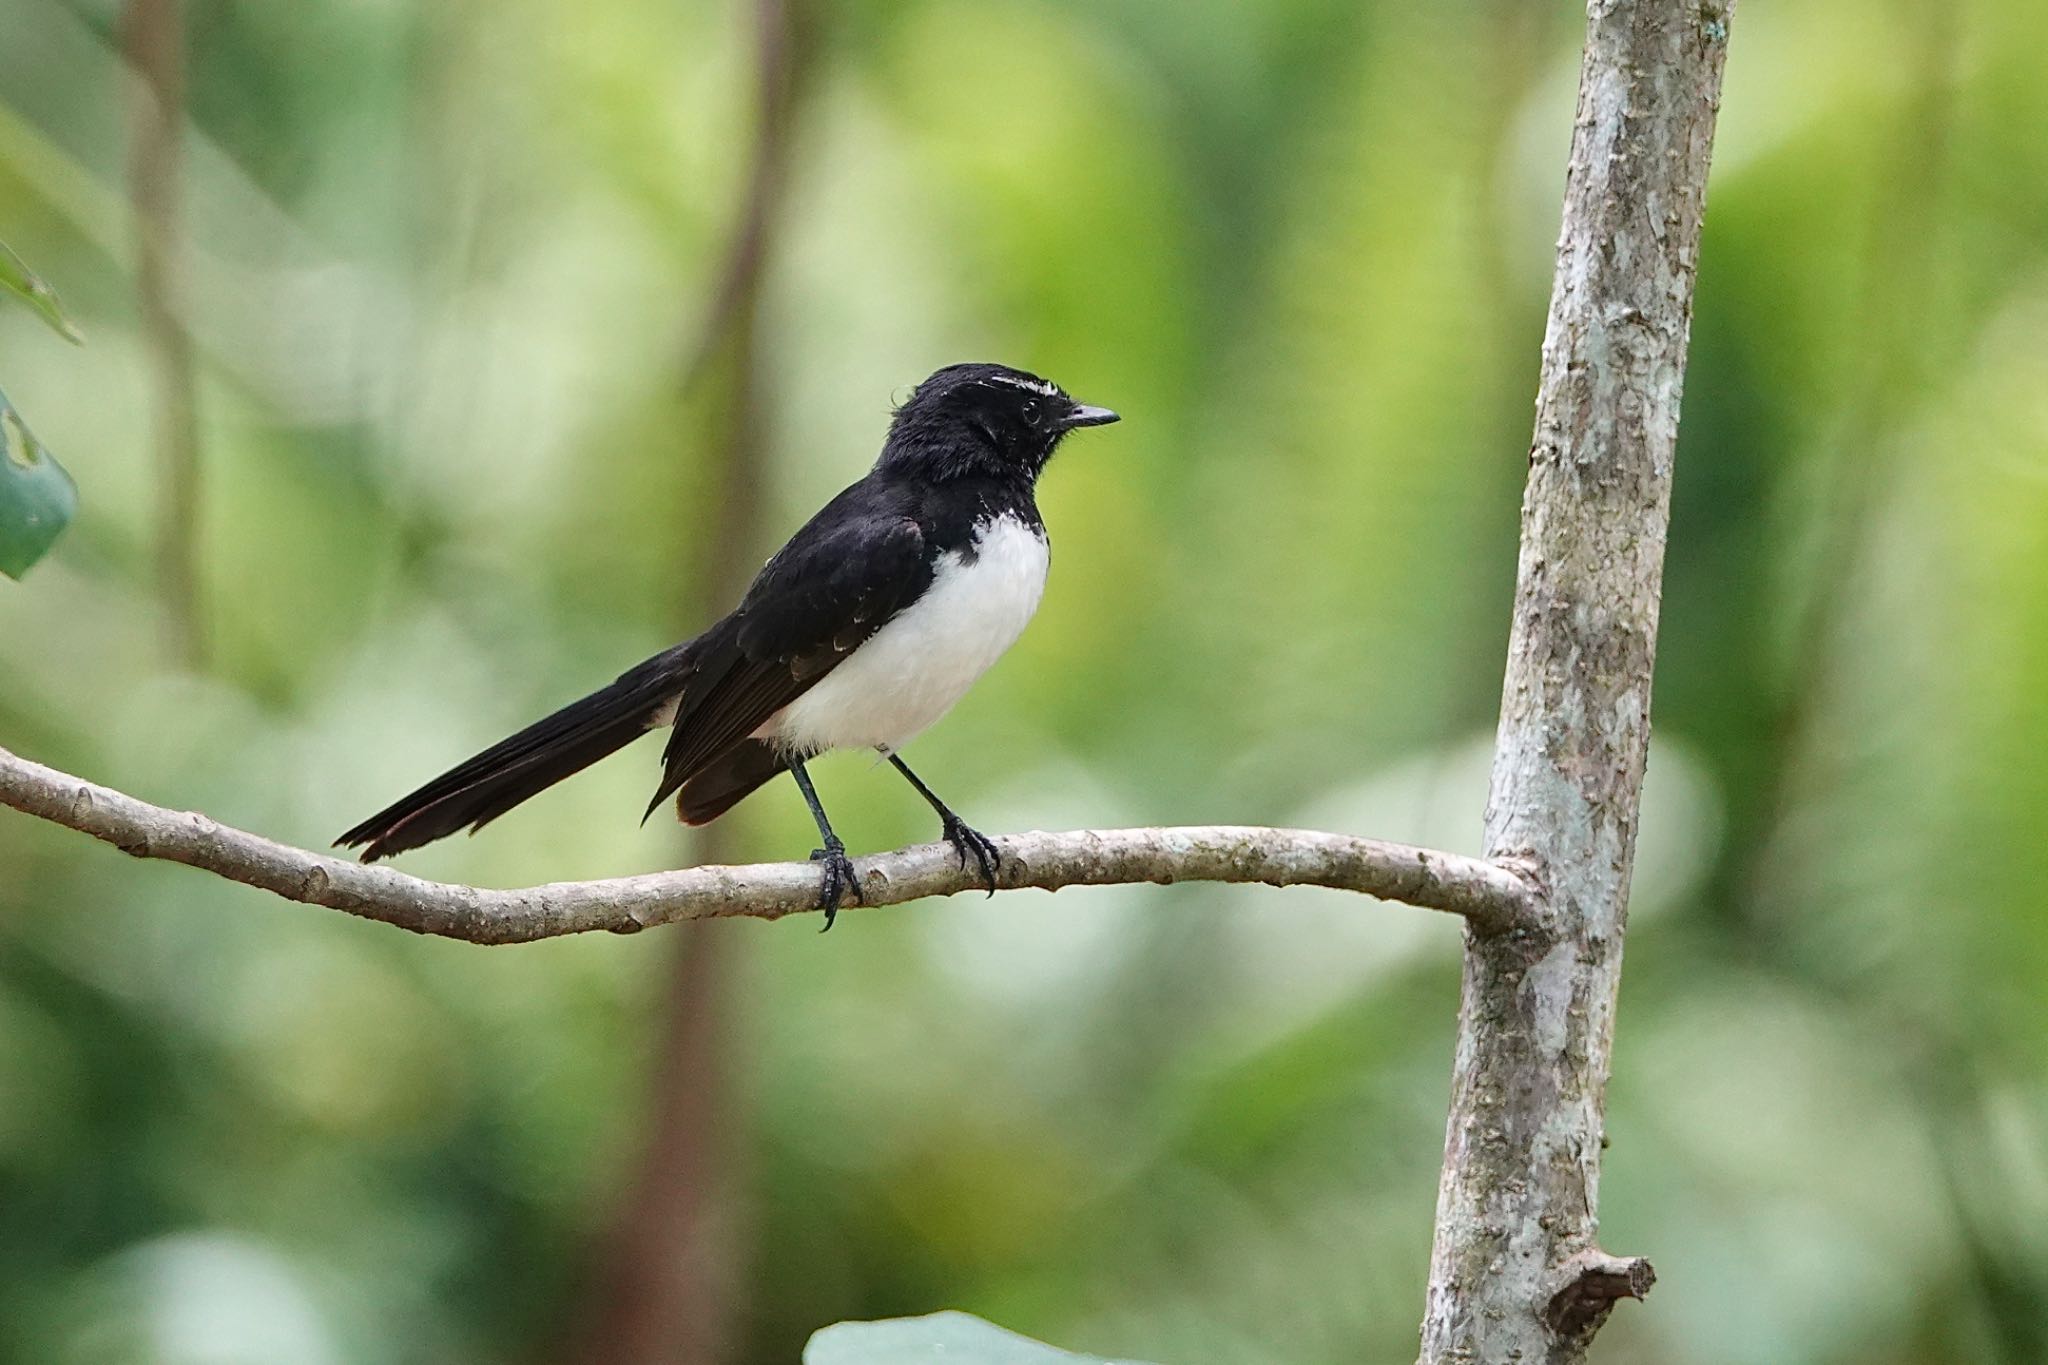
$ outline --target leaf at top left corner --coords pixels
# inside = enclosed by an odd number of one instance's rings
[[[18,297],[61,336],[75,344],[83,344],[82,335],[64,312],[55,290],[32,271],[12,249],[0,241],[0,289]]]
[[[70,476],[39,442],[4,395],[0,391],[0,573],[18,579],[49,550],[73,518],[77,505],[77,489]]]

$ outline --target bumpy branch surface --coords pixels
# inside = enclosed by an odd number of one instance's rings
[[[633,932],[660,923],[728,916],[777,917],[816,909],[820,872],[810,863],[702,867],[616,879],[498,890],[434,882],[289,846],[226,826],[202,814],[164,809],[0,750],[0,803],[92,836],[137,856],[183,863],[300,902],[329,907],[419,932],[481,943],[514,943],[588,931]],[[1330,833],[1256,827],[1200,826],[1019,834],[996,839],[1003,860],[998,880],[1003,889],[1198,881],[1326,886],[1453,913],[1496,931],[1529,918],[1533,893],[1518,872],[1470,857]],[[879,906],[980,888],[949,845],[933,843],[857,860],[863,905]]]
[[[1615,1300],[1649,1288],[1649,1265],[1605,1256],[1595,1245],[1604,1102],[1644,763],[1672,472],[1704,197],[1732,0],[1592,0],[1523,513],[1517,590],[1487,824],[1488,854],[1500,863],[1526,867],[1543,893],[1545,916],[1536,929],[1468,929],[1459,1031],[1422,1351],[1424,1365],[1478,1362],[1577,1363]]]

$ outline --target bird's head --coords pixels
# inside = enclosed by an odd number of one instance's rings
[[[1117,412],[1076,402],[1056,385],[1027,372],[996,364],[975,363],[947,366],[926,379],[896,412],[879,466],[939,479],[978,474],[991,476],[1018,475],[1034,480],[1068,431],[1119,421]]]

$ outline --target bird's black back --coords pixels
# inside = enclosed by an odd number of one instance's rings
[[[1006,516],[1044,533],[1033,493],[1037,477],[1066,430],[1116,419],[1108,410],[1084,408],[1036,376],[994,365],[963,365],[938,371],[897,411],[875,469],[834,497],[766,563],[737,607],[703,634],[650,660],[428,783],[342,836],[342,846],[362,845],[366,861],[414,847],[468,825],[471,830],[672,717],[673,730],[663,754],[664,775],[649,811],[680,789],[685,819],[712,818],[793,759],[756,736],[776,713],[800,697],[930,587],[942,555],[973,556],[979,527]]]

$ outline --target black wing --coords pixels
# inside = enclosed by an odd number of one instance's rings
[[[911,497],[870,478],[845,489],[766,564],[735,611],[703,638],[664,755],[664,776],[649,811],[809,689],[930,585],[932,557]]]

